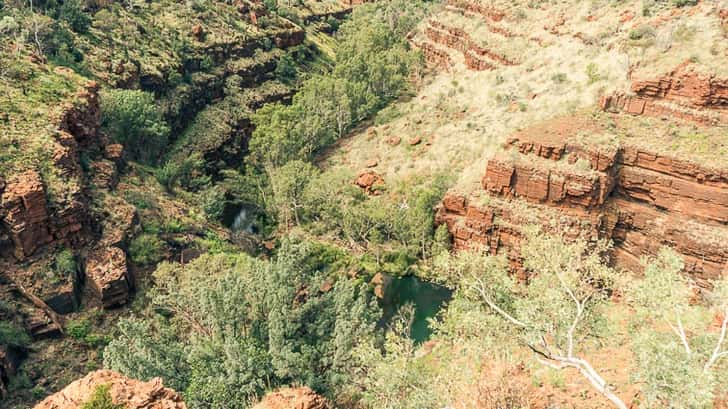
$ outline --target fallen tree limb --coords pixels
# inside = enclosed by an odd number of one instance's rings
[[[9,280],[11,287],[18,291],[25,298],[38,308],[42,310],[58,328],[61,334],[65,334],[63,323],[64,322],[63,318],[54,311],[41,299],[29,291],[21,284],[6,275],[6,278]]]

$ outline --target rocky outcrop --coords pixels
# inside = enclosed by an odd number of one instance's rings
[[[493,21],[501,21],[505,16],[505,12],[493,6],[474,1],[462,0],[448,0],[447,5],[464,11],[482,16]]]
[[[98,144],[97,133],[100,125],[101,115],[99,95],[100,85],[94,81],[89,81],[84,89],[79,92],[76,97],[73,104],[66,106],[61,116],[56,121],[59,130],[64,131],[73,136],[81,148],[87,148]]]
[[[447,26],[435,20],[430,20],[424,32],[425,34],[432,42],[460,51],[464,56],[466,65],[469,69],[476,70],[489,70],[494,69],[500,65],[508,66],[517,63],[501,53],[476,44],[468,33],[460,28]]]
[[[61,109],[58,117],[49,118],[51,125],[57,129],[49,147],[53,167],[44,174],[51,182],[43,179],[38,169],[31,168],[19,174],[7,176],[6,180],[0,183],[0,243],[5,235],[12,244],[11,253],[19,260],[25,260],[38,250],[52,243],[67,245],[73,247],[85,243],[89,234],[88,201],[83,192],[84,181],[79,155],[79,149],[96,150],[102,149],[101,142],[97,136],[100,120],[99,85],[91,80],[75,97],[73,103],[69,103]],[[65,72],[63,68],[56,68],[62,76]]]
[[[125,304],[129,299],[131,290],[133,289],[133,280],[128,269],[126,255],[123,250],[117,247],[109,247],[93,250],[87,257],[85,268],[85,272],[88,283],[98,301],[101,303],[104,308],[111,308]]]
[[[580,237],[590,240],[601,238],[613,239],[615,245],[612,256],[617,265],[635,271],[640,270],[639,258],[656,254],[662,246],[671,246],[684,257],[687,270],[700,282],[726,274],[728,262],[728,248],[724,244],[728,237],[728,171],[699,165],[682,159],[653,153],[632,145],[598,147],[583,143],[569,142],[568,131],[560,136],[523,132],[508,140],[505,150],[516,150],[517,154],[502,155],[489,160],[482,181],[482,191],[466,196],[450,193],[444,199],[438,211],[437,222],[447,224],[457,249],[485,246],[492,254],[507,254],[515,270],[522,272],[519,246],[524,225],[535,224],[553,233],[573,238]]]
[[[618,93],[602,97],[600,101],[600,106],[604,111],[625,112],[634,115],[641,115],[676,118],[712,125],[728,125],[728,79],[702,73],[694,66],[688,62],[679,66],[673,71],[655,80],[640,80],[634,81],[631,88],[632,94]]]
[[[21,259],[33,254],[38,248],[52,241],[52,237],[48,229],[48,213],[45,190],[40,175],[37,171],[28,171],[11,178],[6,184],[0,196],[0,219],[14,245],[14,254],[16,258]]]
[[[446,72],[451,70],[453,65],[453,61],[448,53],[431,43],[422,41],[424,42],[413,42],[413,46],[422,50],[426,63],[430,66],[435,67]]]
[[[363,170],[354,182],[357,186],[361,188],[368,194],[373,195],[377,195],[381,193],[381,189],[385,183],[383,178],[376,172],[372,170]]]
[[[125,409],[187,409],[180,394],[169,388],[165,388],[161,378],[155,378],[147,382],[130,379],[116,372],[108,370],[99,370],[88,374],[83,378],[73,382],[60,391],[48,397],[34,407],[37,409],[75,409],[79,408],[92,397],[98,387],[108,385],[111,398],[114,403],[123,405]]]
[[[331,408],[329,402],[322,396],[316,393],[308,387],[298,387],[294,388],[283,388],[267,394],[253,409],[327,409]]]

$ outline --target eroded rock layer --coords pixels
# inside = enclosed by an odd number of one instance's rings
[[[456,250],[481,245],[494,254],[507,254],[516,270],[521,271],[519,246],[524,226],[531,224],[539,225],[551,232],[569,237],[582,237],[587,239],[608,238],[614,240],[613,258],[617,265],[635,271],[640,269],[640,257],[655,255],[662,246],[671,246],[684,257],[688,270],[699,282],[726,274],[728,255],[728,171],[700,165],[674,157],[658,154],[633,145],[602,146],[571,142],[566,138],[542,138],[523,131],[506,142],[506,153],[489,160],[482,181],[482,190],[467,196],[449,193],[438,210],[437,222],[448,224]]]
[[[702,73],[693,65],[687,62],[666,75],[656,79],[634,81],[631,88],[632,94],[620,93],[602,97],[599,104],[603,110],[615,112],[624,112],[634,115],[677,118],[713,125],[728,125],[728,79]]]

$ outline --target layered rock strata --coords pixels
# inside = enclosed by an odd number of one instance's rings
[[[623,93],[617,93],[602,97],[600,101],[601,108],[606,111],[617,112],[624,112],[634,115],[643,115],[657,117],[677,118],[694,121],[709,125],[716,125],[723,126],[728,125],[728,79],[702,73],[693,65],[689,62],[679,66],[673,71],[656,79],[634,81],[631,88],[631,94]]]
[[[104,308],[111,308],[125,304],[130,299],[130,293],[134,287],[133,280],[128,269],[126,255],[122,249],[114,246],[93,250],[89,255],[86,261],[86,275],[89,285],[98,301],[102,304]]]
[[[677,158],[653,153],[632,145],[609,146],[600,148],[566,141],[540,141],[536,138],[521,134],[507,141],[506,151],[516,151],[518,155],[503,155],[489,161],[482,180],[482,191],[467,196],[451,193],[446,196],[438,210],[437,221],[448,225],[456,250],[485,245],[492,254],[507,254],[515,270],[522,271],[519,246],[524,226],[530,224],[540,225],[549,231],[569,237],[581,237],[591,240],[602,238],[612,239],[615,244],[612,255],[617,265],[639,272],[641,256],[654,256],[662,246],[671,246],[683,256],[687,270],[701,283],[728,273],[728,248],[724,245],[728,237],[728,170],[710,168]]]

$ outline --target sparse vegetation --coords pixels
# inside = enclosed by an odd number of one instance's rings
[[[663,167],[662,155],[713,169],[696,177],[712,193],[728,152],[720,111],[701,105],[702,124],[590,108],[602,97],[644,92],[630,87],[635,81],[657,79],[683,65],[706,78],[725,78],[726,25],[720,10],[692,0],[562,2],[473,0],[466,13],[455,1],[385,0],[357,5],[349,16],[339,0],[251,1],[0,1],[0,251],[22,284],[49,305],[63,302],[83,281],[81,261],[96,245],[124,248],[136,281],[127,306],[90,313],[86,292],[80,309],[63,316],[63,338],[34,341],[45,313],[14,288],[0,302],[0,345],[29,356],[10,380],[1,366],[0,390],[10,393],[0,406],[24,407],[101,365],[142,381],[161,375],[165,385],[180,392],[189,408],[246,408],[270,391],[283,386],[307,385],[341,408],[516,408],[536,406],[573,407],[611,402],[614,407],[709,408],[728,395],[728,285],[726,279],[693,281],[679,255],[665,249],[632,276],[614,268],[612,243],[597,237],[641,218],[627,214],[659,200],[658,216],[642,230],[665,229],[659,243],[649,243],[647,254],[684,233],[697,244],[701,268],[712,269],[726,234],[722,222],[692,220],[681,195],[675,227],[665,197],[621,201],[607,194],[613,173],[598,171],[618,146],[653,153]],[[413,335],[423,324],[420,301],[402,306],[396,283],[409,279],[424,286],[443,285],[448,299],[428,313],[427,341]],[[482,173],[498,160],[536,171],[526,190],[490,187]],[[45,224],[35,231],[31,217],[17,217],[5,193],[16,175],[30,169],[40,172],[41,194],[20,192],[17,209],[31,209]],[[597,185],[609,211],[557,197],[581,192],[581,183]],[[120,409],[104,384],[82,405],[82,409]],[[19,261],[19,234],[10,221],[25,221],[23,235],[38,235],[40,247]],[[87,89],[92,78],[101,89],[101,131],[95,130],[98,112]],[[439,58],[453,60],[447,74],[424,61]],[[549,170],[544,200],[536,175]],[[587,207],[588,218],[575,216],[569,207]],[[670,85],[687,92],[694,84],[681,80]],[[525,146],[502,148],[513,135]],[[532,125],[554,119],[556,130]],[[123,160],[117,158],[114,141],[124,145]],[[475,69],[467,56],[488,64]],[[674,102],[665,96],[658,108]]]
[[[81,409],[124,409],[125,405],[121,404],[114,404],[112,398],[110,391],[110,385],[99,385],[94,391],[92,396],[87,401],[82,404]]]

